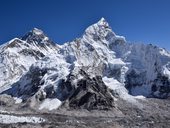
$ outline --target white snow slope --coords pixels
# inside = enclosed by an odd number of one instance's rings
[[[25,123],[23,122],[32,123],[41,123],[45,121],[43,118],[37,117],[33,117],[19,116],[8,115],[0,114],[0,123],[4,124],[19,123]]]

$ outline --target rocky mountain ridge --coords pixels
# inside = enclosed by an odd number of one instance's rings
[[[91,110],[96,109],[107,109],[111,110],[115,105],[114,101],[118,98],[131,102],[136,103],[136,96],[152,97],[157,98],[168,98],[170,95],[170,53],[164,49],[152,45],[127,43],[127,42],[123,36],[119,36],[114,33],[106,20],[103,17],[101,20],[87,28],[82,36],[74,41],[59,45],[50,40],[43,32],[43,31],[36,28],[31,31],[21,38],[16,38],[8,42],[0,47],[0,70],[1,68],[0,77],[0,91],[2,95],[6,94],[16,98],[21,99],[21,103],[25,103],[34,108],[35,107],[41,110],[46,109],[49,104],[54,104],[53,109],[57,109],[59,106],[69,108],[71,109],[80,108]]]

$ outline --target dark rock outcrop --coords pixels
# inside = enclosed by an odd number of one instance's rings
[[[157,98],[168,98],[168,97],[170,93],[170,82],[168,78],[169,77],[163,76],[160,74],[158,74],[157,79],[154,80],[153,84],[151,90],[152,88],[152,95]]]
[[[77,81],[77,85],[72,85],[71,77],[71,75],[69,80],[61,84],[61,86],[66,87],[69,92],[70,89],[72,93],[66,96],[68,96],[68,97],[66,104],[70,107],[68,108],[77,109],[97,110],[109,110],[113,108],[114,106],[114,102],[113,97],[110,91],[107,87],[102,80],[101,76],[98,76],[91,78],[83,71],[79,72],[84,75],[83,76],[84,78]],[[69,86],[69,90],[68,88]],[[65,90],[64,88],[63,90]],[[73,88],[70,88],[71,87]]]

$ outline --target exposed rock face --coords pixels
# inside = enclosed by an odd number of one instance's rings
[[[161,98],[168,98],[170,91],[170,82],[168,78],[168,77],[160,75],[161,74],[158,74],[157,79],[154,80],[152,87],[152,94],[154,97]]]
[[[109,90],[106,86],[102,81],[102,78],[98,76],[99,77],[91,78],[93,79],[88,79],[80,80],[77,84],[78,87],[69,99],[69,107],[74,108],[82,108],[90,110],[95,110],[93,109],[100,110],[111,110],[114,106],[114,102],[113,97],[109,91]]]
[[[33,30],[29,32],[21,38],[23,40],[29,43],[30,44],[35,44],[40,47],[45,48],[46,46],[51,47],[53,47],[54,46],[55,48],[55,43],[48,38],[44,33],[42,30],[35,28]]]
[[[145,83],[146,81],[145,82],[146,76],[146,72],[142,73],[137,74],[139,73],[137,73],[133,70],[127,74],[126,78],[126,82],[125,86],[129,91],[130,95],[132,93],[131,90],[133,87],[138,86],[142,86],[142,85],[147,83]]]
[[[61,85],[64,89],[67,88],[68,92],[72,92],[66,97],[68,97],[65,104],[68,105],[69,108],[75,109],[79,109],[81,108],[91,110],[111,110],[114,106],[114,102],[113,97],[110,91],[107,86],[106,86],[102,80],[101,76],[98,76],[91,78],[82,70],[79,72],[83,77],[83,78],[77,81],[76,86],[72,84],[72,82],[70,78],[65,82],[61,83]],[[69,77],[73,77],[75,76],[71,76]],[[72,85],[72,88],[69,87],[71,87]]]

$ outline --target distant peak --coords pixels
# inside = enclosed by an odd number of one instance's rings
[[[45,38],[46,36],[42,30],[37,28],[33,28],[32,30],[27,33],[20,39],[25,40],[35,39],[36,37],[37,40],[41,39],[41,40]]]
[[[55,45],[55,43],[49,39],[47,35],[40,29],[36,28],[34,28],[26,34],[22,37],[21,36],[21,40],[23,40],[30,44],[36,44],[41,45],[41,47],[45,45],[46,44],[51,45]]]
[[[42,35],[43,33],[43,31],[37,28],[33,28],[32,33],[36,34],[37,35]]]
[[[103,17],[99,20],[102,21],[106,21],[104,17]]]

